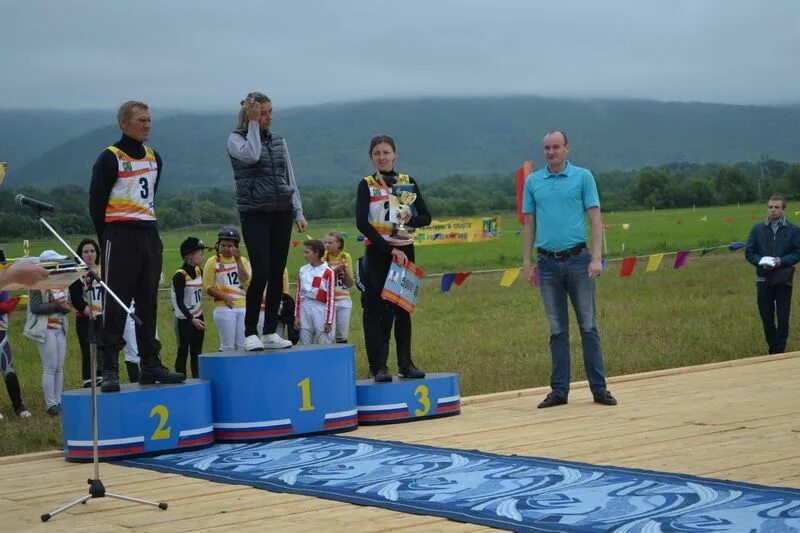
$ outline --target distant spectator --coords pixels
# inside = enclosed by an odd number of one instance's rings
[[[91,387],[89,323],[92,320],[96,343],[99,342],[102,331],[102,322],[104,295],[104,289],[98,281],[93,281],[87,275],[70,284],[69,295],[72,304],[76,311],[76,334],[79,342],[82,358],[82,369],[83,387]],[[87,238],[81,241],[76,250],[91,271],[100,274],[99,255],[99,247],[94,240]],[[98,359],[95,380],[100,384],[102,373],[102,361]]]
[[[203,288],[213,298],[215,306],[213,316],[219,335],[220,351],[244,350],[245,333],[244,328],[246,295],[245,286],[249,283],[251,269],[248,259],[242,256],[239,248],[240,238],[238,230],[230,225],[220,229],[216,246],[216,254],[211,256],[206,263],[203,274]]]
[[[177,345],[176,372],[186,375],[186,363],[189,356],[192,375],[195,378],[199,377],[198,357],[201,352],[204,338],[205,324],[202,306],[202,298],[203,278],[200,266],[203,262],[205,246],[203,242],[194,237],[189,237],[180,244],[180,253],[183,259],[183,264],[176,272],[172,279],[171,294],[172,304],[176,319]]]
[[[325,248],[320,240],[308,240],[303,243],[303,256],[307,263],[300,268],[297,284],[297,290],[295,300],[295,329],[300,331],[300,344],[333,344],[332,332],[335,308],[334,301],[335,276],[333,271],[322,259]]]
[[[793,287],[794,265],[800,261],[800,228],[785,219],[786,200],[780,196],[772,196],[768,201],[767,217],[765,221],[755,224],[751,230],[745,249],[745,258],[756,267],[757,304],[762,323],[769,354],[785,353],[789,330],[789,320]]]
[[[333,269],[335,276],[335,319],[334,338],[337,343],[348,343],[352,303],[350,295],[350,288],[354,285],[352,259],[348,253],[344,251],[344,238],[340,232],[329,232],[323,240],[326,250],[323,260]]]
[[[14,412],[19,416],[25,418],[30,417],[31,413],[25,407],[22,401],[20,384],[13,365],[13,357],[8,335],[8,329],[9,317],[18,303],[20,299],[19,297],[10,297],[6,291],[0,291],[0,372],[2,373]]]
[[[61,412],[61,396],[63,387],[68,325],[67,314],[74,310],[69,303],[67,295],[63,290],[43,291],[29,290],[28,315],[23,335],[35,341],[41,357],[43,369],[42,383],[47,415],[58,416]],[[47,250],[39,256],[40,262],[59,261],[66,259],[66,256],[61,255],[52,250]]]

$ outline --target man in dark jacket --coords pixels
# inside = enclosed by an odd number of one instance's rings
[[[788,336],[794,265],[800,261],[800,228],[785,220],[786,200],[780,196],[772,196],[768,201],[768,216],[765,222],[755,224],[750,233],[745,250],[745,258],[756,267],[757,302],[770,354],[784,353]]]
[[[160,155],[144,143],[148,138],[151,125],[151,117],[147,103],[129,100],[120,107],[117,118],[123,137],[102,152],[94,165],[89,194],[89,208],[103,253],[103,277],[110,290],[127,306],[135,299],[137,312],[142,324],[135,328],[141,363],[140,384],[180,383],[186,380],[184,374],[171,372],[160,362],[161,345],[156,335],[158,286],[162,265],[162,243],[156,226],[155,197],[162,169],[162,161]],[[118,354],[125,344],[123,337],[127,313],[106,295],[103,338],[104,358],[101,392],[116,392],[120,390],[118,370]]]

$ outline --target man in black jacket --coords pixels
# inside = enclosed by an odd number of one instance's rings
[[[770,354],[784,353],[788,336],[794,265],[800,261],[800,228],[785,220],[786,200],[780,196],[772,196],[768,201],[768,216],[765,222],[755,224],[750,233],[745,250],[745,258],[756,267],[757,304]]]
[[[108,286],[128,307],[135,298],[137,315],[143,324],[135,328],[141,364],[140,384],[179,383],[185,380],[184,374],[171,372],[161,364],[159,354],[161,346],[156,336],[158,286],[161,273],[163,247],[157,230],[154,200],[162,168],[162,161],[158,153],[142,143],[148,139],[152,119],[148,107],[144,102],[130,101],[123,103],[118,112],[118,123],[123,135],[119,141],[102,152],[94,165],[90,189],[90,213],[97,232],[103,255],[103,279]],[[102,392],[119,392],[118,354],[124,343],[123,336],[127,314],[118,304],[106,295],[103,338],[104,358]]]

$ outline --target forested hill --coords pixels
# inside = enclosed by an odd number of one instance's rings
[[[677,161],[730,163],[758,159],[763,155],[787,161],[800,161],[800,107],[737,106],[695,103],[666,103],[650,101],[586,101],[521,97],[507,98],[453,98],[373,101],[282,109],[277,101],[272,129],[286,138],[300,184],[311,185],[352,184],[371,169],[367,154],[369,138],[378,133],[394,135],[399,147],[398,168],[426,180],[459,174],[477,176],[511,173],[526,158],[541,164],[540,139],[545,131],[561,128],[569,133],[574,162],[598,171],[631,169]],[[10,162],[7,184],[12,188],[27,185],[43,188],[70,183],[87,187],[92,165],[100,150],[118,138],[113,109],[106,112],[105,126],[98,127],[98,112],[51,113],[43,119],[48,112],[0,112],[0,159]],[[150,143],[161,153],[165,162],[163,189],[175,191],[187,187],[228,186],[232,181],[225,141],[235,122],[235,113],[177,114],[155,109]],[[63,135],[60,143],[54,144],[53,135]]]

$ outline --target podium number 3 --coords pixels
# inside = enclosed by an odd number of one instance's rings
[[[296,384],[301,390],[302,401],[302,405],[299,411],[311,411],[315,409],[311,402],[310,378],[306,378]]]
[[[165,427],[169,417],[169,412],[166,406],[160,404],[155,406],[151,409],[150,416],[152,419],[155,415],[159,417],[159,423],[150,440],[158,440],[169,439],[171,434],[171,427]]]
[[[417,417],[425,416],[429,413],[431,404],[430,405],[429,390],[426,385],[420,385],[414,390],[414,395],[418,397],[418,401],[422,407],[422,409],[416,409],[414,413]]]

